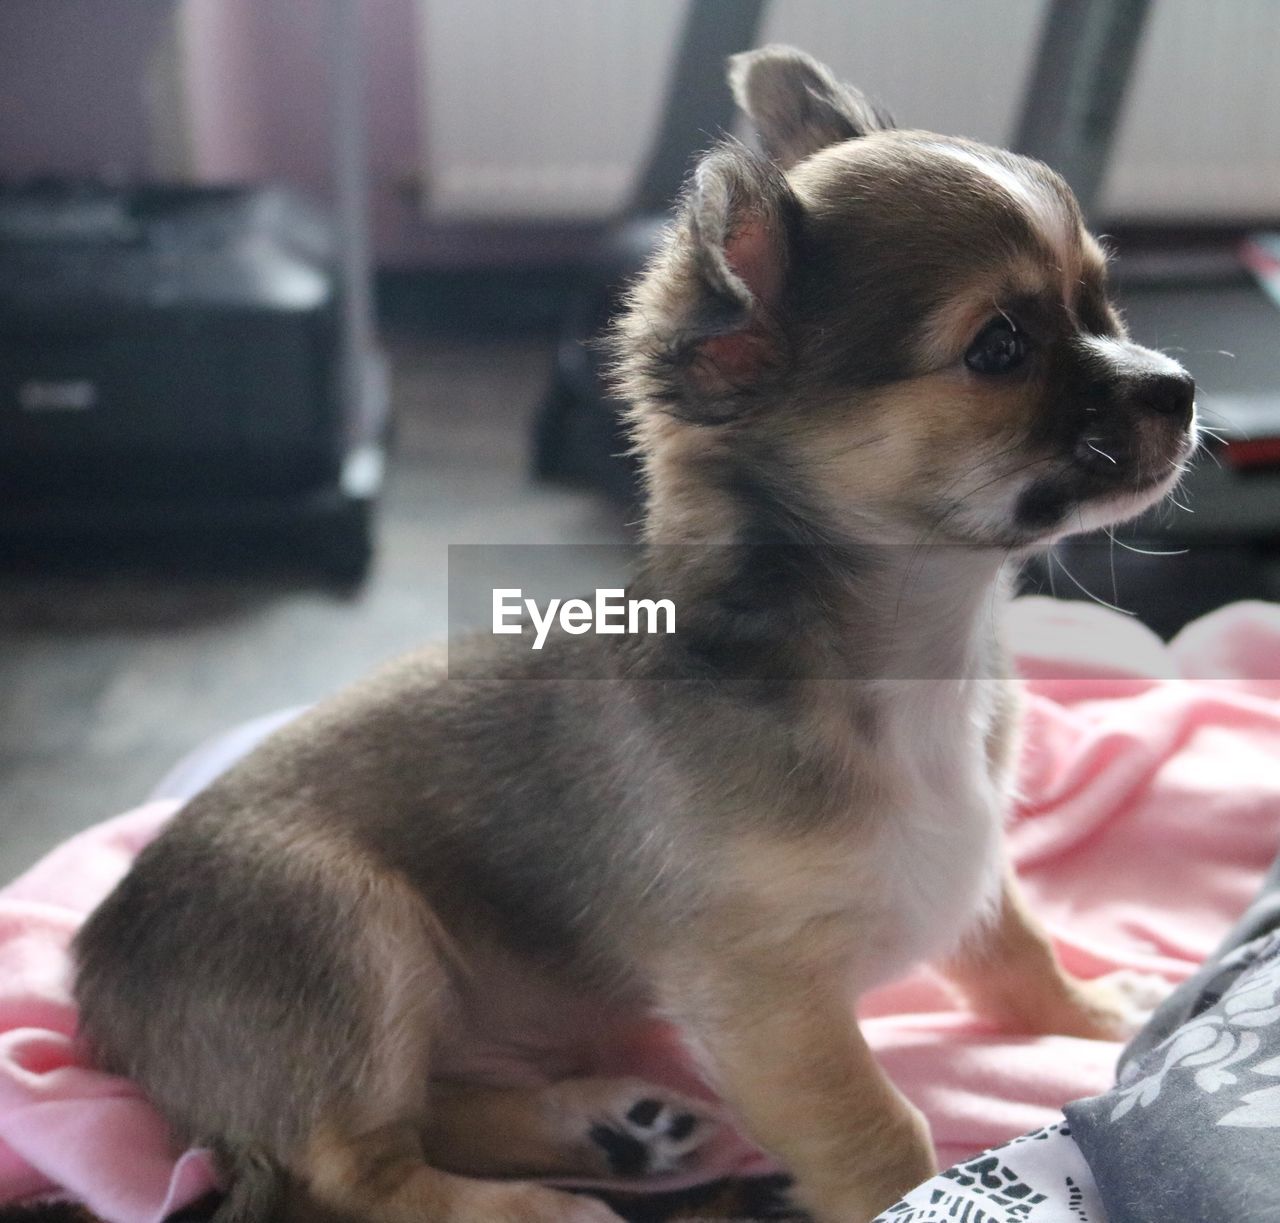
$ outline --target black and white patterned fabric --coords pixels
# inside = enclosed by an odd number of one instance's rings
[[[949,1169],[921,1185],[881,1215],[874,1223],[1107,1223],[1090,1171],[1065,1122],[1030,1133]]]
[[[950,1169],[922,1185],[877,1218],[876,1223],[1280,1223],[1280,862],[1278,858],[1254,903],[1200,971],[1174,991],[1125,1050],[1114,1090],[1066,1106],[1064,1123],[1041,1130]]]

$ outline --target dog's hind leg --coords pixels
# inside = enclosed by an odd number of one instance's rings
[[[306,1196],[322,1210],[363,1223],[565,1223],[619,1223],[619,1217],[602,1202],[524,1182],[503,1182],[472,1179],[437,1170],[426,1162],[416,1124],[401,1122],[354,1134],[337,1127],[322,1127],[308,1145],[294,1173]]]
[[[637,1078],[573,1078],[542,1087],[496,1088],[453,1082],[433,1083],[423,1141],[431,1163],[462,1174],[488,1176],[644,1177],[665,1174],[689,1166],[720,1124],[714,1108]]]

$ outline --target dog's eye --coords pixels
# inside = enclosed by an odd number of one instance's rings
[[[965,364],[977,373],[992,375],[1004,374],[1020,367],[1026,360],[1029,350],[1027,338],[1009,319],[1002,315],[993,319],[984,327],[965,354]]]

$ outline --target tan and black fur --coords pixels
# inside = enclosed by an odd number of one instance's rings
[[[412,656],[302,716],[185,807],[88,923],[77,943],[83,1036],[102,1064],[136,1078],[186,1138],[214,1145],[232,1184],[220,1221],[269,1219],[292,1203],[375,1223],[614,1219],[602,1203],[536,1186],[524,1178],[662,1171],[693,1157],[719,1121],[715,1110],[642,1082],[582,1078],[589,1052],[655,1012],[679,1023],[736,1122],[796,1175],[798,1197],[821,1223],[864,1221],[934,1169],[926,1125],[877,1068],[852,1016],[858,994],[924,958],[936,960],[989,1015],[1025,1030],[1101,1035],[1124,1029],[1127,1001],[1118,985],[1069,979],[1020,900],[999,843],[1017,723],[997,633],[1009,568],[1029,549],[1066,532],[1133,514],[1168,489],[1194,444],[1191,380],[1173,361],[1130,342],[1106,297],[1104,261],[1063,182],[1043,166],[979,144],[892,129],[860,95],[801,54],[780,47],[737,58],[732,84],[761,134],[762,154],[726,143],[697,166],[664,247],[635,289],[611,339],[649,489],[646,556],[635,590],[674,599],[683,625],[676,637],[566,637],[540,655],[510,637],[454,646],[471,679],[446,678],[442,653]],[[597,679],[565,679],[575,662]]]

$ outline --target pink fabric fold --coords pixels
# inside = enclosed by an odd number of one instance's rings
[[[132,1083],[85,1065],[75,1045],[75,1012],[71,1001],[69,945],[78,926],[128,868],[134,857],[180,804],[156,801],[89,830],[62,844],[0,893],[0,1203],[47,1195],[75,1197],[112,1223],[156,1223],[208,1191],[215,1184],[208,1160],[201,1152],[175,1152],[166,1123]]]
[[[1010,633],[1025,684],[1026,722],[1017,806],[1008,832],[1011,850],[1032,905],[1047,922],[1064,965],[1085,978],[1123,969],[1159,974],[1174,984],[1191,974],[1248,904],[1280,844],[1280,607],[1251,602],[1224,608],[1187,627],[1167,646],[1139,623],[1093,605],[1029,599],[1014,604]],[[868,1038],[891,1075],[930,1119],[943,1166],[1057,1119],[1063,1103],[1110,1087],[1120,1045],[1060,1037],[1017,1037],[996,1031],[963,1011],[937,979],[924,970],[869,997],[862,1007]]]
[[[1014,606],[1012,636],[1027,687],[1027,721],[1018,806],[1008,835],[1032,904],[1047,921],[1066,965],[1085,977],[1125,968],[1161,974],[1172,983],[1190,974],[1247,904],[1280,843],[1280,608],[1256,603],[1231,606],[1190,626],[1167,646],[1135,622],[1089,605],[1027,600]],[[163,1122],[134,1086],[83,1064],[74,1044],[75,1015],[70,1002],[68,944],[77,926],[179,804],[153,802],[70,839],[0,893],[0,1203],[48,1193],[77,1197],[110,1223],[156,1223],[213,1186],[211,1167],[201,1152],[176,1152]],[[1119,1046],[1105,1042],[1011,1036],[966,1013],[936,978],[924,969],[864,1000],[865,1031],[892,1076],[929,1117],[944,1164],[1056,1119],[1063,1102],[1107,1088]],[[641,1073],[674,1086],[697,1087],[678,1041],[656,1024],[631,1047],[612,1051],[607,1069]],[[727,1135],[691,1175],[702,1177],[762,1166],[750,1148]]]

